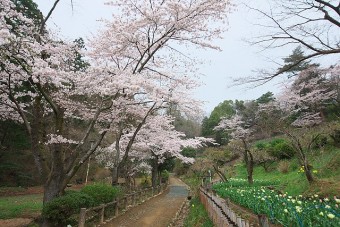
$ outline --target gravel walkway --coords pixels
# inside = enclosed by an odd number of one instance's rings
[[[188,191],[186,186],[183,182],[176,178],[171,177],[170,180],[169,190],[163,194],[149,200],[138,206],[132,208],[122,215],[114,219],[110,222],[103,226],[107,227],[164,227],[168,226],[171,221],[178,211],[182,204],[187,198]]]

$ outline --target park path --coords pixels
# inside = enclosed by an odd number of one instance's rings
[[[137,206],[130,209],[125,213],[118,217],[114,219],[110,222],[104,225],[106,227],[166,227],[171,221],[175,216],[176,214],[182,204],[187,198],[188,193],[186,185],[176,177],[170,177],[169,189],[161,195],[160,195],[149,200],[140,205]]]

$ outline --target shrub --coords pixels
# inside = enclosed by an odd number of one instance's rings
[[[72,224],[76,221],[71,216],[80,212],[80,208],[86,208],[94,206],[94,202],[93,198],[86,194],[81,192],[71,191],[63,196],[56,198],[51,201],[46,203],[43,208],[42,212],[42,216],[49,219],[57,226],[65,226],[68,224]]]
[[[319,149],[327,145],[328,144],[328,140],[327,136],[322,135],[320,136],[314,141],[313,148],[315,148]]]
[[[165,170],[161,172],[161,182],[163,183],[168,181],[170,173],[169,175],[169,172],[166,170]]]
[[[113,187],[113,186],[101,183],[97,183],[89,185],[88,185],[82,188],[81,191],[81,192],[86,194],[93,198],[95,205],[111,202],[117,197],[121,194],[121,189],[118,187]]]
[[[271,143],[271,147],[269,150],[270,155],[279,159],[289,159],[293,157],[295,152],[292,146],[286,141],[282,139],[283,140],[276,140],[275,143]]]
[[[264,150],[269,148],[270,146],[271,145],[266,142],[260,141],[255,143],[255,148],[259,150]]]
[[[289,172],[289,168],[290,164],[289,161],[283,160],[284,161],[280,161],[277,168],[278,168],[278,172],[279,171],[282,173],[287,173]]]

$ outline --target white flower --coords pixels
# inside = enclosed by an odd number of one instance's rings
[[[324,216],[324,213],[322,212],[319,213],[320,216]]]
[[[329,218],[332,219],[336,216],[334,214],[330,213],[326,216]]]
[[[325,206],[326,209],[330,209],[331,207],[328,205]]]
[[[283,212],[288,213],[288,210],[286,209],[283,210],[285,211]]]

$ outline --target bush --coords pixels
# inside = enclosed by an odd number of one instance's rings
[[[278,141],[278,138],[275,142],[271,143],[271,147],[269,150],[270,155],[279,159],[289,159],[293,157],[295,153],[295,152],[293,148],[287,141],[283,140],[283,139]]]
[[[111,202],[122,193],[120,188],[118,187],[114,187],[110,185],[100,183],[96,183],[96,184],[87,185],[81,189],[81,192],[86,194],[93,198],[95,205],[104,204],[102,203],[107,203]]]
[[[168,181],[170,173],[169,175],[169,172],[166,170],[165,170],[161,172],[161,182],[164,183]]]
[[[269,148],[270,146],[271,145],[266,142],[260,141],[258,142],[256,142],[255,145],[256,149],[260,150],[264,150]]]
[[[82,192],[70,191],[63,196],[56,198],[51,201],[46,203],[43,208],[42,212],[42,216],[49,219],[57,226],[65,226],[68,224],[74,224],[76,220],[72,219],[71,216],[80,212],[80,208],[86,208],[94,206],[94,201],[92,197]]]
[[[289,171],[290,164],[289,161],[283,160],[285,161],[280,161],[277,168],[278,168],[278,172],[279,171],[282,173],[288,173]]]
[[[328,144],[328,140],[327,136],[322,135],[320,136],[314,141],[313,148],[315,149],[319,149],[327,145]]]

